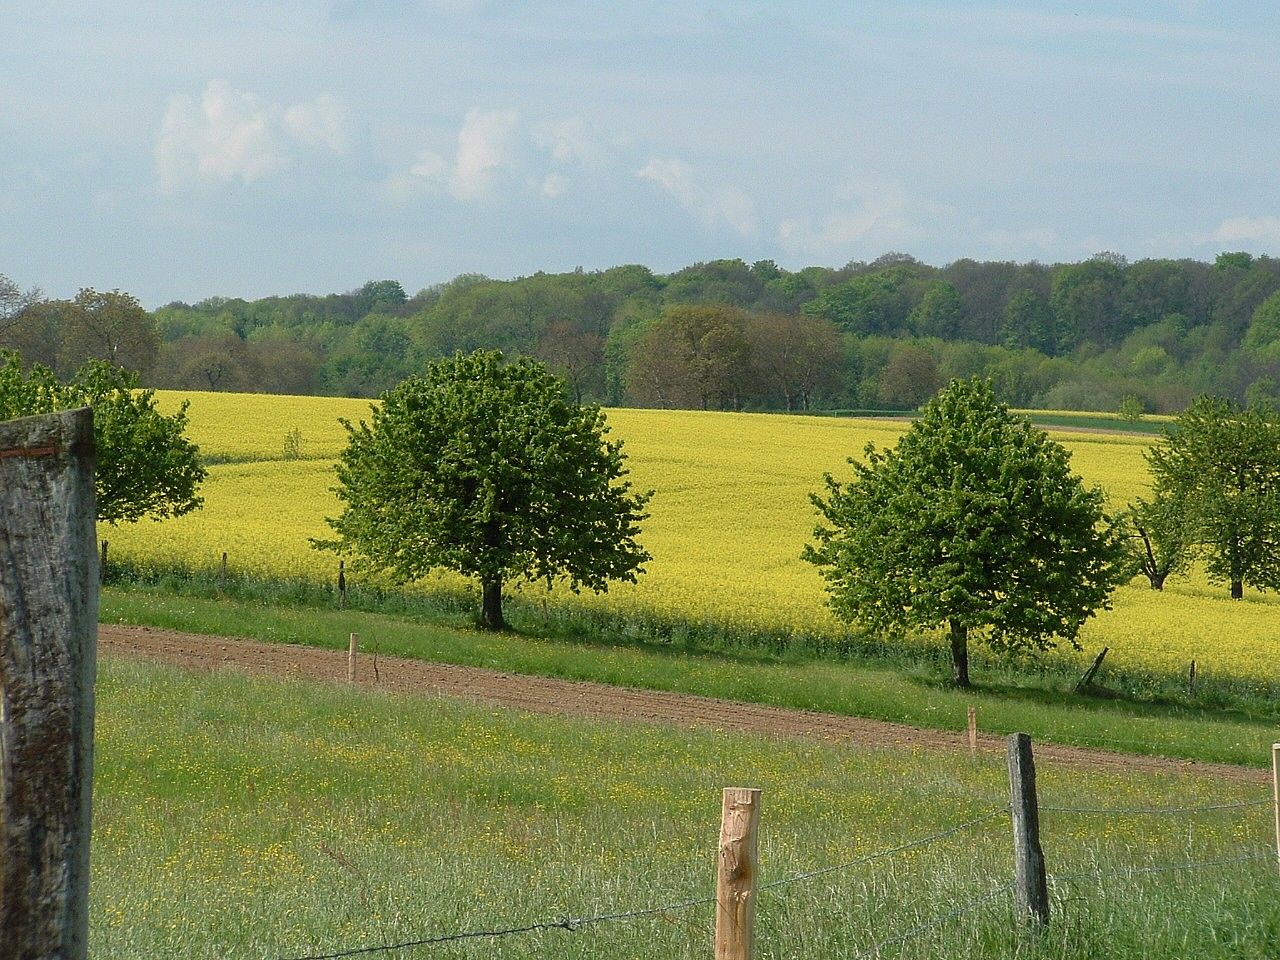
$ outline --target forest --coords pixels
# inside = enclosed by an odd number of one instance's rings
[[[496,280],[469,273],[409,296],[397,280],[374,280],[351,292],[174,302],[148,312],[129,293],[83,290],[72,300],[49,299],[0,276],[0,345],[66,375],[88,358],[101,357],[138,371],[148,387],[374,397],[420,367],[425,359],[483,347],[540,358],[565,379],[576,398],[611,405],[734,410],[909,410],[953,377],[989,376],[1002,400],[1017,407],[1171,413],[1205,392],[1255,404],[1280,398],[1280,259],[1237,252],[1220,254],[1214,261],[1149,259],[1132,261],[1103,252],[1080,262],[1050,264],[961,259],[939,268],[898,252],[836,268],[813,266],[790,272],[770,261],[715,260],[663,275],[639,265]]]

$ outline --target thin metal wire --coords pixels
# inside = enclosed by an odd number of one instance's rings
[[[1164,807],[1091,808],[1081,807],[1065,807],[1050,805],[1039,805],[1039,811],[1088,815],[1134,816],[1141,815],[1168,815],[1205,812],[1254,807],[1274,804],[1274,799],[1269,797],[1264,799],[1217,804],[1183,807]]]
[[[827,874],[876,861],[903,852],[923,847],[1002,816],[1008,815],[1009,811],[1007,807],[1000,807],[983,815],[961,823],[940,832],[890,848],[885,849],[847,861],[772,881],[757,888],[762,892],[786,885],[815,878]]]
[[[567,917],[556,920],[541,921],[514,927],[474,930],[385,944],[351,948],[328,953],[294,956],[280,960],[339,960],[345,958],[473,939],[491,939],[527,933],[560,929],[569,932],[602,923],[672,913],[715,902],[716,898],[712,896],[681,901],[669,904],[585,917]]]
[[[868,951],[858,954],[861,957],[878,957],[885,947],[917,937],[945,923],[976,910],[997,899],[1006,895],[1013,890],[1013,884],[1008,884],[988,894],[905,932],[875,943]]]
[[[1130,867],[1107,871],[1098,870],[1059,875],[1050,875],[1045,878],[1051,882],[1067,882],[1084,879],[1100,879],[1120,876],[1124,877],[1138,875],[1189,870],[1277,858],[1277,853],[1271,849],[1241,856],[1211,860],[1160,864],[1142,867]]]

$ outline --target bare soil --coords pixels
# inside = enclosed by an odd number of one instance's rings
[[[382,656],[375,658],[362,651],[357,664],[357,684],[395,694],[455,697],[497,707],[600,720],[647,723],[829,741],[852,745],[918,747],[967,751],[967,735],[875,720],[716,699],[680,693],[649,691],[594,683],[506,673],[488,669]],[[203,670],[227,669],[320,682],[346,681],[348,666],[347,652],[296,645],[182,633],[145,627],[101,625],[98,648],[108,656],[145,658],[188,669]],[[1191,773],[1242,782],[1268,782],[1267,771],[1225,764],[1200,763],[1170,758],[1136,756],[1093,749],[1036,744],[1037,759],[1094,768],[1161,773]],[[979,734],[980,750],[1004,752],[1003,737]]]

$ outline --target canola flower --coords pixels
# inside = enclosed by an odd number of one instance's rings
[[[613,435],[623,440],[635,486],[656,491],[641,540],[654,557],[637,585],[615,585],[607,594],[574,596],[565,591],[552,592],[549,602],[787,633],[839,636],[844,629],[828,611],[818,571],[799,558],[816,520],[808,498],[826,472],[848,476],[847,457],[860,455],[867,442],[890,447],[907,427],[904,422],[779,415],[618,409],[607,411]],[[369,400],[160,392],[162,406],[190,399],[191,435],[214,464],[204,489],[205,509],[162,524],[145,523],[102,531],[119,558],[213,569],[225,550],[232,570],[251,575],[333,581],[334,557],[311,549],[308,538],[329,535],[324,518],[338,513],[332,466],[346,441],[339,419],[368,417]],[[1112,664],[1163,671],[1183,670],[1196,658],[1202,671],[1247,678],[1275,680],[1273,631],[1277,602],[1256,593],[1237,604],[1195,574],[1155,593],[1138,581],[1117,591],[1113,608],[1087,623],[1080,637],[1086,658],[1106,644]],[[1088,483],[1102,486],[1111,510],[1119,511],[1148,489],[1148,473],[1142,456],[1153,438],[1135,435],[1049,431],[1072,452],[1072,464]],[[302,459],[283,460],[284,437],[293,429],[300,431]],[[460,581],[442,574],[436,583],[456,588]],[[525,595],[542,598],[541,588],[531,587]]]

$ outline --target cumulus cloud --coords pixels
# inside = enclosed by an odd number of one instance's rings
[[[552,199],[559,197],[566,191],[569,185],[569,179],[562,174],[555,172],[550,172],[543,179],[541,189],[543,196]]]
[[[517,136],[518,115],[512,110],[483,110],[476,108],[468,112],[458,133],[456,153],[452,161],[431,152],[422,153],[410,170],[411,175],[444,184],[455,197],[462,200],[474,200],[490,196],[495,177],[502,169],[515,167],[519,154]]]
[[[1214,230],[1208,239],[1217,243],[1274,247],[1280,247],[1280,217],[1274,216],[1246,217],[1227,218]]]
[[[949,207],[911,196],[892,184],[863,184],[846,190],[844,200],[837,199],[838,208],[822,217],[796,217],[782,220],[777,231],[778,242],[791,254],[819,257],[848,256],[867,246],[891,247],[919,240],[927,235],[926,225],[955,214]]]
[[[287,167],[293,148],[299,145],[342,153],[349,144],[349,127],[344,107],[334,96],[322,95],[310,103],[301,103],[282,108],[261,102],[254,94],[236,89],[224,80],[209,80],[198,103],[184,94],[170,97],[156,142],[156,164],[162,190],[169,193],[200,181],[253,183]]]
[[[313,102],[295,104],[284,110],[283,117],[283,127],[295,140],[312,147],[326,149],[335,153],[345,153],[350,149],[351,129],[348,114],[344,104],[337,98],[328,94],[321,94]]]
[[[548,153],[552,161],[558,164],[595,164],[604,159],[605,152],[597,135],[589,129],[588,124],[581,117],[570,117],[537,125],[533,131],[533,137],[538,146]]]
[[[743,236],[753,236],[759,232],[759,222],[754,201],[737,188],[727,185],[708,187],[702,182],[691,165],[682,160],[653,158],[636,174],[639,178],[656,184],[668,193],[682,206],[706,226],[726,225]]]

